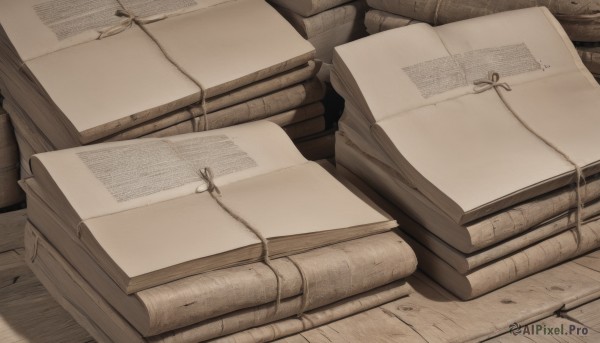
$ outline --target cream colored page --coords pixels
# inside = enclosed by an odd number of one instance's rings
[[[221,200],[237,214],[246,220],[255,228],[261,232],[266,239],[324,231],[389,221],[387,218],[369,206],[340,183],[325,170],[316,163],[310,162],[281,170],[267,175],[263,175],[233,183],[221,188],[222,194]]]
[[[123,19],[113,16],[119,4],[114,0],[91,0],[85,1],[73,0],[0,0],[0,23],[23,61],[27,61],[43,55],[81,43],[94,40],[99,36],[98,29],[119,23]]]
[[[101,40],[97,40],[59,51],[26,63],[28,67],[53,101],[62,111],[78,132],[92,129],[135,114],[142,117],[144,112],[162,106],[161,111],[173,110],[169,104],[188,98],[184,103],[178,103],[178,108],[199,100],[199,90],[197,86],[174,67],[140,28],[132,28],[119,34]],[[113,125],[113,129],[119,129],[117,125]]]
[[[212,88],[245,77],[310,52],[315,49],[297,33],[272,7],[262,0],[238,0],[211,7],[205,10],[185,14],[154,23],[147,26],[173,58],[208,91],[208,96],[216,95],[209,90]]]
[[[158,203],[86,221],[85,225],[110,258],[130,277],[134,277],[186,262],[261,243],[257,237],[223,210],[219,206],[209,194],[205,192]]]
[[[84,220],[91,218],[123,211],[192,194],[201,186],[201,192],[206,184],[201,180],[197,168],[210,167],[226,172],[216,176],[215,183],[219,186],[246,178],[267,173],[301,163],[306,162],[280,127],[274,124],[262,121],[218,130],[182,135],[167,139],[142,139],[101,144],[40,154],[33,156],[43,165],[79,216]],[[211,150],[201,149],[209,145]],[[190,144],[201,140],[198,145]],[[34,164],[34,178],[36,173]]]
[[[487,76],[488,71],[498,71],[503,80],[515,84],[537,80],[557,74],[577,70],[573,53],[558,30],[562,30],[548,15],[547,10],[540,8],[507,12],[431,28],[425,23],[388,31],[336,48],[336,69],[343,73],[346,66],[350,71],[354,82],[358,86],[375,121],[415,108],[473,92],[473,81]]]
[[[413,110],[383,121],[377,124],[385,133],[396,151],[422,176],[461,207],[464,211],[468,211],[527,187],[557,176],[570,172],[573,168],[553,150],[524,128],[506,109],[494,91],[470,95]],[[401,158],[392,153],[393,160],[401,166]]]

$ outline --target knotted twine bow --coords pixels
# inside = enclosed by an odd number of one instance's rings
[[[99,39],[103,39],[122,32],[136,24],[139,26],[141,26],[162,20],[167,18],[167,15],[164,14],[155,16],[147,17],[142,18],[134,15],[131,11],[127,10],[124,6],[123,9],[118,9],[115,13],[116,16],[126,18],[118,24],[100,31]]]
[[[201,177],[206,184],[207,190],[212,198],[216,201],[219,206],[233,218],[239,222],[258,237],[262,244],[263,261],[272,271],[276,275],[277,294],[275,308],[275,313],[277,313],[281,302],[282,284],[281,276],[272,264],[269,255],[269,248],[267,239],[263,236],[259,230],[254,227],[222,202],[220,189],[214,184],[214,175],[211,168],[207,167],[199,171]],[[199,186],[196,192],[199,193],[203,191]]]
[[[116,16],[126,18],[117,24],[106,29],[99,31],[98,40],[112,36],[122,32],[130,28],[135,24],[151,39],[163,54],[167,60],[200,89],[200,98],[195,106],[190,108],[190,112],[193,118],[201,115],[197,110],[198,104],[202,111],[201,113],[204,123],[203,130],[207,131],[209,126],[206,105],[206,92],[201,84],[169,55],[165,48],[161,45],[157,38],[145,27],[145,25],[166,19],[170,15],[164,14],[146,17],[141,17],[137,16],[123,4],[121,0],[115,0],[123,9],[118,9],[115,13]],[[195,132],[200,131],[198,123],[194,122],[193,127]]]
[[[585,187],[585,181],[582,170],[569,156],[558,147],[539,134],[519,116],[506,99],[500,89],[501,87],[507,91],[512,91],[512,88],[506,82],[500,82],[500,76],[498,72],[490,71],[487,78],[476,80],[472,83],[476,86],[473,89],[475,95],[489,90],[493,88],[505,106],[519,122],[523,126],[534,135],[559,154],[574,167],[576,174],[576,199],[577,203],[576,212],[576,241],[578,246],[581,241],[581,227],[583,223],[582,215],[584,205],[581,191],[582,179]]]

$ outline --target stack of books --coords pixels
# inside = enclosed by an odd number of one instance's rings
[[[17,182],[20,177],[19,155],[17,143],[14,134],[12,125],[8,116],[0,106],[0,209],[12,206],[17,204],[24,200],[24,196]],[[0,105],[2,104],[2,98],[0,95]]]
[[[323,167],[302,157],[282,128],[266,120],[227,128],[158,139],[152,138],[99,144],[34,155],[31,160],[33,177],[22,182],[28,199],[28,222],[25,233],[27,260],[36,275],[54,297],[99,341],[132,342],[197,342],[232,335],[231,340],[249,335],[256,340],[265,341],[299,332],[405,296],[409,290],[402,280],[416,269],[416,257],[409,245],[393,230],[398,224],[355,189],[346,187]]]
[[[316,48],[316,58],[324,62],[319,77],[328,83],[333,50],[334,47],[366,36],[364,24],[364,16],[366,7],[364,0],[270,0],[284,17],[296,28],[298,32]]]
[[[600,87],[580,60],[572,43],[560,24],[546,8],[538,7],[485,16],[435,27],[423,23],[386,31],[336,48],[331,82],[347,103],[336,142],[336,159],[339,165],[362,179],[412,219],[400,224],[410,236],[422,269],[437,281],[462,299],[473,298],[531,274],[600,247],[600,180],[600,134]]]
[[[596,78],[600,81],[600,18],[598,14],[600,10],[600,3],[595,1],[581,2],[566,0],[560,0],[556,1],[546,0],[532,2],[528,0],[489,1],[473,0],[419,0],[415,1],[403,0],[392,1],[388,0],[366,0],[370,8],[365,17],[365,24],[370,35],[371,34],[420,22],[424,22],[434,25],[444,24],[505,11],[520,9],[536,6],[546,6],[559,21],[575,45],[584,63]]]
[[[324,109],[320,101],[324,94],[324,87],[315,77],[320,65],[314,61],[315,51],[278,12],[263,0],[159,1],[108,0],[96,2],[74,1],[68,6],[61,0],[43,1],[0,2],[0,88],[6,99],[5,107],[15,126],[24,162],[33,154],[101,142],[144,137],[161,137],[179,133],[209,130],[260,119],[268,119],[284,127],[291,137],[300,138],[325,130]]]

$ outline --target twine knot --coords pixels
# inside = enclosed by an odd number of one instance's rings
[[[215,185],[214,180],[214,175],[212,170],[209,166],[205,168],[200,170],[200,175],[202,179],[206,182],[207,189],[209,193],[210,193],[214,195],[215,192],[218,196],[221,196],[221,192],[219,188]]]
[[[496,89],[499,87],[503,88],[508,91],[511,91],[512,89],[508,83],[504,82],[499,82],[500,76],[498,72],[490,71],[488,74],[487,78],[484,78],[476,80],[473,83],[475,86],[473,90],[477,94],[484,92],[491,89]]]

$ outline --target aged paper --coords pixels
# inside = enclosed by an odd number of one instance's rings
[[[114,142],[57,151],[32,156],[33,174],[38,178],[45,171],[56,185],[81,219],[85,219],[122,211],[195,193],[199,186],[206,186],[198,174],[198,169],[206,167],[215,168],[215,183],[219,186],[306,162],[280,127],[266,120],[232,127],[159,139],[148,138],[135,141]]]

